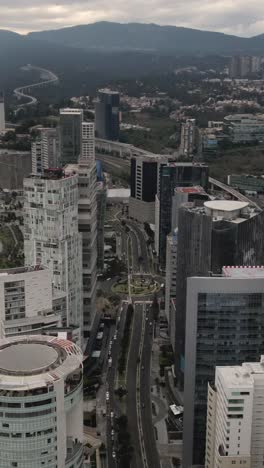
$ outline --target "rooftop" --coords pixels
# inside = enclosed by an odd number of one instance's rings
[[[213,201],[208,201],[204,203],[205,207],[210,209],[211,210],[223,211],[230,212],[235,211],[239,211],[243,209],[248,207],[249,203],[237,201],[225,200],[215,200]]]
[[[191,187],[176,187],[175,189],[175,193],[183,193],[192,194],[199,193],[207,195],[203,188],[204,187],[198,186],[193,186]]]
[[[223,274],[225,277],[238,278],[264,278],[264,266],[252,266],[254,267],[248,266],[224,266],[222,270]]]
[[[110,94],[114,95],[117,94],[118,96],[119,92],[117,91],[115,91],[108,88],[101,88],[103,89],[99,89],[98,93],[99,91],[99,93]]]
[[[34,266],[25,266],[8,269],[1,269],[0,272],[0,278],[4,276],[27,273],[31,272],[40,271],[46,270],[46,268],[40,265],[36,265]]]
[[[264,356],[261,356],[260,362],[252,363],[244,363],[240,366],[222,366],[224,367],[216,366],[216,373],[221,375],[221,377],[224,381],[226,386],[230,388],[235,388],[237,387],[242,389],[246,387],[247,388],[253,387],[254,379],[254,374],[262,374],[264,380]]]
[[[0,340],[0,389],[12,389],[27,390],[45,386],[55,381],[66,377],[81,366],[83,357],[80,349],[73,342],[55,337],[38,335],[24,336]]]

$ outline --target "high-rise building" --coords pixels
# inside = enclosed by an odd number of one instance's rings
[[[235,466],[242,466],[246,468],[258,468],[263,465],[264,449],[264,422],[263,399],[264,377],[264,356],[261,356],[261,362],[247,363],[237,366],[216,367],[215,378],[215,383],[208,383],[207,428],[205,468],[232,468]]]
[[[83,422],[82,361],[83,357],[80,349],[72,342],[52,337],[35,335],[31,336],[0,340],[0,395],[1,417],[0,448],[1,453],[0,462],[0,468],[14,467],[27,468],[41,468],[45,466],[49,468],[83,468]]]
[[[180,151],[182,155],[192,158],[197,149],[198,143],[198,136],[199,138],[198,130],[196,126],[196,120],[194,119],[187,119],[185,123],[182,124],[181,129],[181,138]]]
[[[229,68],[229,73],[231,78],[245,78],[253,74],[259,73],[261,70],[262,62],[262,58],[257,56],[232,56]]]
[[[67,326],[71,325],[78,326],[83,330],[82,270],[82,237],[78,230],[78,202],[79,198],[78,187],[78,175],[66,176],[62,169],[45,170],[43,176],[32,176],[24,180],[24,252],[26,265],[44,265],[52,271],[54,287],[65,292],[67,296]]]
[[[131,194],[129,202],[129,216],[143,223],[146,222],[150,224],[155,224],[155,213],[156,209],[155,205],[156,201],[156,196],[159,191],[160,177],[160,169],[162,165],[167,163],[168,159],[166,156],[160,156],[146,153],[146,155],[134,157],[131,158]]]
[[[31,146],[32,162],[32,174],[43,174],[45,169],[58,167],[58,134],[57,129],[53,128],[43,128],[39,129],[37,138],[33,141]]]
[[[166,287],[165,292],[165,312],[167,319],[169,327],[169,333],[172,337],[171,342],[174,349],[175,344],[174,341],[175,337],[173,334],[172,330],[175,330],[175,325],[171,322],[176,319],[171,315],[171,301],[175,296],[176,287],[177,271],[177,235],[178,229],[175,229],[172,234],[167,236],[166,261],[166,279],[165,283]]]
[[[181,163],[174,162],[162,166],[160,170],[160,179],[159,202],[160,206],[159,221],[159,262],[162,269],[165,269],[166,265],[166,238],[173,228],[172,225],[172,199],[174,195],[182,200],[191,201],[192,197],[195,198],[208,199],[208,196],[205,194],[203,189],[208,190],[208,183],[209,171],[208,166],[201,163]],[[182,187],[181,191],[174,194],[175,187]],[[191,186],[200,186],[198,189],[192,188],[190,193],[188,187]]]
[[[119,113],[120,97],[118,92],[107,89],[102,89],[98,91],[97,100],[95,106],[96,136],[101,139],[112,140],[119,140]]]
[[[3,93],[0,92],[0,132],[3,132],[5,129],[5,106],[4,97]]]
[[[211,273],[220,274],[224,265],[235,265],[260,266],[264,264],[264,239],[262,234],[264,227],[264,211],[250,207],[248,203],[235,201],[217,200],[205,202],[203,207],[191,203],[181,206],[179,212],[178,235],[178,244],[177,269],[176,294],[177,299],[175,324],[175,369],[179,386],[183,387],[184,380],[185,358],[186,289],[186,279],[191,276],[207,276]]]
[[[107,191],[104,182],[97,182],[97,264],[98,270],[102,272],[104,269],[104,232],[106,207]]]
[[[88,336],[93,325],[96,314],[96,296],[97,274],[97,178],[94,147],[94,123],[84,123],[82,127],[83,129],[82,152],[79,160],[79,164],[70,164],[65,167],[65,173],[68,175],[76,174],[78,178],[78,228],[82,238],[82,246],[83,304],[84,335]]]
[[[67,164],[76,163],[79,159],[81,152],[82,125],[83,121],[83,110],[81,109],[66,108],[60,110],[59,136],[60,158],[60,166],[62,167]]]
[[[215,366],[232,365],[239,365],[246,361],[257,361],[264,350],[264,268],[236,267],[225,267],[222,276],[202,277],[192,277],[187,280],[186,336],[184,367],[184,418],[183,441],[183,467],[188,468],[194,464],[204,464],[207,397],[207,384],[214,381]]]
[[[57,328],[66,324],[67,311],[66,300],[66,294],[55,290],[52,286],[52,275],[50,270],[41,266],[34,267],[21,267],[17,268],[0,270],[0,338],[2,338],[19,335],[42,333],[42,331],[51,327]]]

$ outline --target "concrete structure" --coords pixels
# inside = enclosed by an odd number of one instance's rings
[[[26,265],[45,265],[52,271],[54,288],[67,292],[67,305],[68,311],[66,325],[79,325],[82,331],[83,325],[82,275],[82,237],[78,230],[78,175],[66,176],[60,168],[56,170],[45,170],[43,176],[33,176],[24,180],[24,252]]]
[[[97,182],[97,197],[96,195],[97,201],[97,266],[98,270],[102,272],[104,269],[104,241],[105,223],[106,205],[107,191],[105,186],[103,182]]]
[[[23,189],[23,182],[24,178],[28,176],[32,172],[31,153],[5,149],[0,151],[0,187],[3,189],[15,190],[19,190]]]
[[[41,468],[45,466],[49,468],[83,468],[83,436],[82,353],[76,345],[69,341],[52,337],[36,336],[0,340],[0,395],[1,417],[0,449],[1,453],[0,467]]]
[[[228,137],[231,142],[235,144],[255,142],[264,142],[264,114],[232,114],[224,118],[223,126],[224,132]]]
[[[112,140],[119,140],[119,108],[120,100],[119,93],[115,91],[108,89],[102,89],[98,91],[97,102],[96,100],[95,108],[96,136],[101,139]]]
[[[38,130],[38,135],[35,141],[33,141],[31,146],[32,160],[32,174],[43,174],[45,169],[50,168],[54,168],[58,167],[58,150],[59,152],[58,143],[58,133],[57,129],[53,128],[42,128]]]
[[[72,163],[77,163],[81,153],[82,123],[83,125],[83,109],[78,109],[66,108],[60,110],[59,138],[60,154],[60,166],[62,167],[67,164]]]
[[[264,177],[263,175],[259,176],[244,174],[233,174],[228,176],[228,184],[244,192],[251,194],[263,194],[264,192]]]
[[[0,133],[4,131],[5,129],[5,108],[4,97],[3,93],[0,93]]]
[[[263,399],[264,373],[264,356],[261,356],[260,362],[248,363],[244,363],[240,366],[220,367],[216,367],[215,385],[208,384],[207,434],[206,449],[205,468],[231,468],[242,465],[246,468],[258,468],[263,464],[264,450],[264,422]]]
[[[183,194],[185,189],[188,194],[186,197],[179,195],[180,198],[187,201],[193,198],[209,199],[204,192],[208,187],[209,167],[201,163],[195,163],[173,162],[166,165],[161,166],[160,171],[160,181],[159,200],[160,204],[159,225],[159,260],[161,268],[165,271],[166,263],[166,237],[176,225],[172,227],[172,199],[176,187],[182,187],[181,193]],[[194,195],[190,194],[188,188],[191,186],[200,186],[203,188],[193,189]]]
[[[258,73],[261,71],[262,63],[262,57],[254,56],[233,56],[230,63],[229,69],[229,73],[231,78],[243,78],[250,77],[250,75]]]
[[[171,312],[170,308],[171,306],[171,301],[175,296],[176,287],[177,271],[177,246],[178,244],[177,239],[177,235],[178,229],[175,229],[172,234],[167,236],[166,261],[166,279],[165,283],[166,287],[165,292],[165,313],[168,321],[169,327],[169,332],[173,329],[175,329],[175,325],[171,322],[174,321],[175,323],[175,318]],[[172,343],[173,349],[175,346],[175,335],[173,335]]]
[[[94,127],[93,123],[84,123],[82,129],[83,129],[82,148],[83,152],[80,157],[79,164],[71,164],[66,166],[65,173],[70,176],[76,174],[78,178],[78,228],[82,238],[82,256],[83,260],[82,267],[83,299],[84,336],[88,336],[92,327],[96,313],[96,295],[97,273],[97,176],[94,149]]]
[[[196,206],[192,203],[181,206],[179,212],[178,237],[178,251],[182,253],[177,257],[177,273],[176,292],[177,302],[175,348],[176,352],[175,369],[178,379],[179,385],[183,387],[184,375],[185,332],[186,314],[186,279],[191,276],[208,276],[210,271],[216,274],[221,274],[223,265],[236,265],[259,266],[264,264],[264,240],[263,236],[264,222],[264,212],[250,207],[243,202],[217,200],[213,202],[206,202],[206,207]]]
[[[52,286],[52,275],[50,270],[40,266],[35,267],[23,267],[10,269],[0,270],[0,338],[20,335],[41,333],[50,327],[59,327],[66,324],[67,315],[66,294],[55,290]]]
[[[143,223],[146,222],[150,224],[155,224],[155,201],[157,193],[159,193],[160,179],[160,170],[163,165],[167,164],[168,160],[168,156],[155,155],[151,154],[147,154],[144,156],[131,157],[131,195],[129,203],[129,216]]]
[[[221,276],[203,277],[192,277],[187,279],[186,335],[184,370],[184,420],[183,443],[183,467],[188,468],[194,464],[204,464],[207,394],[207,385],[214,380],[215,366],[232,365],[238,365],[245,361],[257,361],[264,350],[264,343],[263,339],[264,327],[264,267],[257,268],[243,267],[225,267]]]
[[[79,164],[89,166],[89,167],[94,165],[95,161],[95,136],[94,123],[92,122],[83,122],[81,132],[82,130],[81,147],[81,151],[79,160]]]
[[[186,156],[192,158],[197,149],[198,137],[198,130],[196,126],[196,120],[194,119],[187,119],[185,123],[182,124],[181,129],[181,137],[180,152],[181,154]]]

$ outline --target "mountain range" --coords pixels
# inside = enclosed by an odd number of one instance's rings
[[[144,24],[136,23],[124,24],[108,22],[98,22],[93,24],[83,25],[54,30],[29,33],[28,38],[42,40],[80,48],[87,50],[94,48],[106,50],[137,50],[180,53],[202,54],[211,53],[219,53],[226,54],[244,52],[251,52],[260,53],[264,52],[264,34],[249,38],[243,38],[216,32],[205,31],[173,26],[161,26],[154,24]]]
[[[227,56],[239,53],[264,55],[264,34],[250,38],[243,38],[216,32],[204,31],[173,26],[161,26],[153,24],[143,24],[135,23],[125,24],[106,22],[100,22],[92,24],[47,31],[33,32],[26,35],[21,35],[11,31],[0,30],[0,61],[1,65],[0,82],[0,89],[4,89],[6,94],[12,94],[15,87],[30,83],[31,77],[23,71],[23,66],[28,63],[50,69],[60,77],[60,86],[51,90],[55,99],[66,96],[71,96],[75,93],[93,93],[98,86],[105,85],[120,79],[133,79],[157,73],[164,73],[172,71],[177,67],[200,64],[204,61],[208,63],[208,67],[214,67],[214,60],[220,60],[223,66],[228,61]]]
[[[191,54],[195,55],[210,54],[255,53],[261,54],[264,53],[264,34],[250,38],[246,38],[220,33],[173,26],[161,26],[154,24],[144,24],[136,23],[124,24],[109,22],[98,22],[92,24],[69,27],[56,30],[32,32],[25,36],[17,34],[13,32],[4,30],[0,30],[0,51],[7,46],[13,46],[32,47],[34,41],[40,47],[46,42],[66,47],[72,47],[84,50],[121,51],[127,50],[166,53]]]

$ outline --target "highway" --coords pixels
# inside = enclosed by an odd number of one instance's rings
[[[130,220],[126,220],[127,225],[131,230],[133,232],[137,239],[138,247],[138,257],[142,257],[142,272],[146,273],[150,273],[151,268],[150,270],[149,253],[144,234],[141,229],[136,222]]]
[[[118,319],[116,327],[117,336],[116,340],[112,339],[111,355],[112,361],[112,366],[108,366],[108,370],[106,380],[106,389],[109,393],[109,401],[105,403],[107,403],[107,409],[106,413],[107,423],[106,421],[107,429],[107,452],[108,468],[117,468],[117,460],[112,456],[114,450],[116,453],[115,441],[112,440],[111,432],[113,429],[113,424],[114,420],[111,417],[111,412],[114,412],[115,417],[120,416],[119,411],[119,407],[116,405],[114,392],[115,386],[115,382],[117,371],[120,345],[122,338],[126,319],[127,303],[122,302],[120,314],[120,320]]]
[[[58,82],[60,80],[59,79],[54,73],[49,70],[38,67],[37,66],[27,65],[27,69],[30,70],[35,70],[39,72],[40,72],[40,76],[43,77],[42,81],[41,81],[37,83],[31,84],[21,87],[15,89],[14,92],[15,95],[18,99],[25,98],[29,99],[29,102],[22,104],[18,105],[17,108],[19,108],[29,106],[36,104],[38,103],[37,99],[29,94],[27,93],[31,92],[32,87],[33,88],[37,88],[53,84]]]
[[[137,378],[137,373],[138,361],[141,339],[141,333],[143,321],[143,306],[137,304],[134,308],[134,312],[133,327],[131,337],[128,360],[127,375],[127,388],[128,392],[127,397],[127,407],[128,427],[134,451],[131,463],[131,468],[145,468],[142,460],[141,445],[140,441],[141,437],[139,430],[139,425],[137,409],[137,389],[138,385]]]
[[[153,319],[150,305],[146,305],[146,315],[143,346],[141,355],[140,378],[140,401],[141,421],[142,435],[144,443],[144,450],[146,458],[146,466],[149,468],[160,468],[160,464],[158,452],[157,450],[154,430],[152,422],[151,392],[150,372],[151,366],[152,343],[153,339]]]

